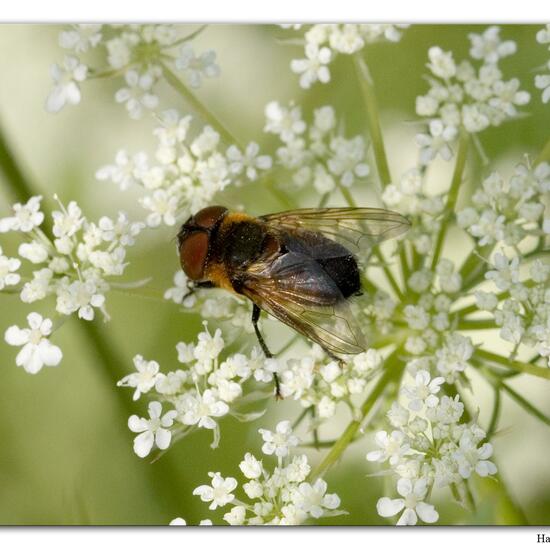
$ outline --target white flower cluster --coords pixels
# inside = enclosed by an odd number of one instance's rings
[[[221,355],[225,345],[220,328],[210,335],[205,323],[205,330],[198,335],[197,342],[188,344],[181,342],[176,345],[178,360],[184,367],[164,374],[156,361],[147,361],[140,354],[133,357],[136,371],[126,376],[117,385],[134,388],[134,400],[139,399],[143,393],[154,399],[149,408],[150,419],[130,417],[129,428],[135,432],[148,433],[147,437],[137,436],[134,443],[134,450],[138,456],[145,457],[152,451],[154,443],[160,449],[166,449],[170,443],[172,432],[178,440],[198,428],[212,430],[214,434],[213,448],[217,446],[220,438],[218,419],[229,414],[241,421],[250,421],[262,415],[263,411],[245,414],[239,412],[239,400],[243,395],[243,385],[250,379],[269,384],[269,389],[258,395],[258,399],[272,395],[274,390],[271,360],[266,360],[260,348],[254,348],[249,355],[238,353],[230,355],[222,360]],[[171,409],[161,418],[161,409],[163,405]],[[161,436],[157,438],[159,429]]]
[[[354,356],[350,356],[344,367],[336,361],[328,359],[319,345],[315,344],[299,359],[280,360],[277,369],[279,374],[281,395],[298,400],[303,408],[315,407],[315,419],[311,426],[316,427],[328,419],[334,416],[338,403],[344,402],[354,409],[354,398],[363,395],[368,382],[380,372],[383,360],[381,355],[377,350],[372,349]]]
[[[550,100],[550,57],[546,63],[545,68],[548,72],[543,74],[537,74],[535,77],[535,86],[542,91],[542,99],[543,103],[548,103]],[[541,44],[548,45],[548,49],[550,50],[550,24],[546,24],[546,26],[539,30],[536,35],[537,42]]]
[[[518,107],[529,103],[530,97],[528,92],[520,90],[520,81],[516,78],[505,81],[498,65],[500,59],[516,52],[516,44],[512,41],[502,41],[499,36],[500,28],[492,25],[482,34],[470,34],[471,47],[470,56],[481,64],[476,68],[468,59],[456,64],[452,52],[447,52],[436,46],[431,47],[428,52],[429,62],[427,66],[431,73],[428,79],[431,88],[426,95],[419,96],[416,101],[416,114],[427,119],[428,131],[417,136],[417,143],[420,148],[420,162],[425,165],[438,155],[448,161],[453,155],[451,146],[461,127],[470,133],[480,132],[490,126],[497,126],[506,120],[518,116]]]
[[[434,238],[441,226],[440,216],[443,212],[445,204],[446,192],[438,194],[431,194],[426,190],[427,186],[423,172],[420,167],[415,167],[406,171],[397,182],[387,185],[382,195],[382,200],[387,207],[405,214],[412,218],[412,226],[405,237],[411,244],[420,256],[425,256],[432,253],[435,243]]]
[[[189,42],[197,33],[181,37],[176,25],[156,24],[140,25],[136,24],[120,25],[80,24],[74,25],[59,34],[59,45],[68,52],[61,64],[53,64],[51,74],[54,86],[46,101],[46,109],[51,112],[58,112],[67,104],[78,104],[81,99],[80,84],[87,79],[123,75],[125,83],[115,94],[116,102],[124,104],[131,118],[139,119],[145,110],[155,110],[160,102],[155,92],[155,87],[163,75],[166,62],[173,62],[177,70],[181,71],[190,87],[198,88],[203,78],[211,78],[220,75],[220,69],[216,62],[216,53],[210,49],[197,56]],[[105,66],[92,68],[80,61],[80,56],[91,51],[97,56],[97,50],[102,50]]]
[[[485,274],[486,279],[492,281],[499,291],[508,295],[503,301],[495,293],[482,291],[475,292],[477,306],[481,310],[489,311],[500,329],[500,337],[504,340],[512,343],[515,350],[521,344],[535,349],[540,356],[548,358],[548,366],[550,366],[550,258],[537,259],[530,264],[528,272],[530,277],[520,281],[520,271],[522,264],[521,256],[515,254],[511,259],[503,251],[495,253],[491,262],[490,269]]]
[[[224,153],[220,152],[220,136],[211,126],[204,126],[198,135],[190,138],[192,116],[181,117],[175,109],[163,112],[160,119],[161,125],[152,132],[158,141],[153,163],[149,161],[147,154],[143,152],[130,156],[123,149],[117,153],[114,164],[104,166],[97,171],[96,176],[98,180],[109,180],[119,185],[122,191],[134,183],[142,186],[148,194],[140,198],[140,203],[149,213],[146,220],[148,227],[157,227],[162,224],[172,226],[211,203],[214,196],[231,184],[237,184],[244,178],[250,180],[256,179],[259,171],[270,169],[271,157],[259,154],[259,146],[252,141],[243,153],[233,144]]]
[[[459,423],[465,409],[457,394],[453,399],[446,395],[439,397],[442,378],[431,379],[427,371],[421,370],[416,373],[413,383],[404,385],[401,394],[406,405],[395,402],[387,414],[390,424],[394,428],[392,432],[378,431],[374,439],[379,449],[367,453],[367,460],[380,463],[389,462],[390,473],[397,476],[397,491],[401,498],[391,499],[387,497],[380,498],[377,504],[378,513],[383,517],[391,517],[400,514],[397,525],[415,525],[419,519],[426,523],[435,523],[440,517],[432,504],[427,503],[433,487],[442,488],[454,485],[466,491],[466,482],[474,472],[483,477],[495,474],[498,469],[489,459],[493,451],[491,443],[483,443],[486,434],[475,422]]]
[[[337,121],[334,109],[328,105],[315,110],[313,122],[308,126],[302,118],[301,108],[292,104],[286,107],[273,100],[265,107],[266,124],[263,131],[278,135],[282,144],[276,151],[277,163],[291,174],[291,180],[295,187],[301,188],[312,184],[319,194],[329,193],[340,185],[351,187],[355,180],[365,178],[370,172],[366,159],[367,150],[363,137],[359,135],[349,139],[336,131]]]
[[[362,49],[365,45],[383,40],[387,40],[391,42],[399,42],[403,31],[408,25],[398,24],[314,24],[304,33],[305,45],[305,58],[291,60],[291,70],[295,73],[300,74],[300,86],[306,89],[316,82],[326,83],[330,81],[330,72],[328,65],[340,54],[352,54]]]
[[[550,218],[545,216],[545,199],[550,191],[550,164],[543,162],[533,168],[525,164],[517,165],[512,176],[507,180],[497,172],[492,173],[482,183],[481,187],[472,195],[472,205],[457,213],[457,223],[473,237],[480,246],[504,243],[509,246],[517,246],[528,236],[540,237],[550,233]]]
[[[0,233],[17,232],[27,241],[19,245],[18,256],[33,266],[32,274],[18,291],[22,302],[33,303],[52,295],[56,298],[56,310],[58,314],[67,315],[77,314],[79,318],[89,321],[94,320],[96,308],[106,317],[105,294],[110,290],[109,279],[123,275],[125,267],[126,249],[134,244],[135,238],[144,226],[140,223],[130,222],[125,213],[119,211],[118,218],[112,219],[104,216],[96,223],[87,220],[76,202],[72,201],[66,207],[59,201],[60,210],[52,212],[53,226],[53,240],[40,228],[45,216],[40,210],[41,196],[33,196],[24,204],[15,204],[12,209],[14,215],[0,219]],[[35,313],[28,316],[31,334],[12,326],[6,333],[6,341],[13,346],[25,345],[15,362],[31,373],[37,373],[43,364],[58,364],[61,358],[59,348],[53,355],[48,352],[47,338],[52,331],[52,322]],[[22,265],[20,260],[0,255],[0,291],[4,286],[17,284],[20,279],[19,273],[13,273]],[[33,354],[28,353],[30,343],[45,351],[42,363]]]
[[[298,438],[293,434],[289,421],[280,421],[274,432],[264,429],[259,430],[264,442],[262,452],[268,456],[273,455],[277,456],[277,464],[271,472],[264,466],[264,460],[260,460],[250,453],[246,453],[239,467],[246,481],[240,486],[249,501],[240,501],[234,494],[238,487],[238,481],[232,477],[222,477],[219,472],[210,472],[211,484],[197,487],[193,492],[204,502],[210,503],[209,510],[223,508],[230,505],[231,509],[222,517],[229,525],[300,525],[310,520],[344,514],[345,512],[338,510],[340,499],[336,494],[327,494],[327,483],[319,478],[313,484],[306,481],[311,469],[306,455],[293,455],[290,450],[298,444]]]

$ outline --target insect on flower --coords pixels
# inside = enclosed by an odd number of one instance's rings
[[[341,355],[358,354],[366,350],[367,344],[360,327],[351,310],[349,300],[352,296],[361,294],[361,282],[357,254],[368,247],[403,233],[411,226],[408,220],[395,212],[374,208],[338,208],[300,209],[257,217],[242,213],[231,212],[223,206],[212,206],[203,209],[187,220],[178,233],[179,251],[181,266],[195,287],[218,287],[247,297],[253,302],[252,321],[259,342],[266,356],[272,356],[257,326],[262,309],[321,346],[329,355],[338,359]]]

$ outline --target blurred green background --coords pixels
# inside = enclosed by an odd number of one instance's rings
[[[211,434],[201,432],[181,441],[153,465],[132,452],[132,435],[126,427],[129,410],[143,412],[145,403],[131,404],[131,390],[115,388],[96,346],[73,318],[53,338],[65,352],[61,365],[32,376],[15,366],[16,351],[0,340],[0,524],[165,524],[178,515],[193,523],[207,517],[218,521],[223,513],[210,511],[191,491],[207,481],[208,470],[239,477],[238,464],[246,451],[259,451],[257,427],[273,427],[277,419],[294,416],[296,407],[292,402],[271,403],[267,416],[249,425],[226,419],[222,422],[222,440],[218,450],[210,450]],[[83,103],[52,116],[44,111],[44,102],[50,88],[49,65],[64,55],[57,45],[58,25],[1,25],[0,30],[0,124],[24,172],[51,209],[54,191],[64,201],[77,200],[90,220],[123,209],[142,220],[143,212],[136,203],[137,191],[121,192],[114,185],[94,180],[96,168],[111,162],[117,149],[152,151],[151,118],[133,122],[112,98],[122,81],[95,81],[83,84]],[[364,111],[350,58],[341,55],[331,66],[332,81],[304,93],[289,68],[290,59],[303,56],[301,47],[279,43],[294,34],[274,26],[250,25],[212,25],[195,40],[196,49],[215,48],[222,71],[221,79],[207,81],[197,94],[241,140],[256,140],[272,152],[272,139],[262,135],[264,106],[269,100],[297,100],[308,118],[312,109],[330,102],[345,122],[348,136],[364,131]],[[397,176],[416,163],[414,98],[428,89],[423,78],[428,48],[436,44],[453,51],[457,61],[468,56],[468,32],[480,32],[484,27],[456,25],[413,25],[398,44],[382,43],[366,47],[365,55],[374,78],[392,174]],[[200,317],[180,312],[175,305],[111,292],[106,303],[113,321],[95,328],[108,343],[119,373],[130,372],[135,353],[158,360],[165,371],[176,368],[175,343],[192,340],[200,327]],[[547,428],[505,398],[500,435],[494,439],[496,460],[511,496],[524,511],[528,523],[547,524],[550,517],[550,434]],[[549,138],[550,116],[533,84],[534,68],[545,63],[549,52],[534,40],[539,25],[502,26],[502,37],[517,41],[519,53],[502,61],[505,78],[517,77],[532,96],[528,116],[483,133],[480,139],[493,165],[508,169],[527,153],[535,155]],[[326,476],[330,491],[337,491],[348,514],[322,523],[381,524],[374,505],[384,491],[384,479],[365,475],[374,471],[363,458],[371,440],[370,436],[350,447],[342,462]],[[137,246],[129,251],[128,280],[152,276],[154,289],[167,289],[177,267],[172,230],[147,231]],[[512,521],[501,494],[486,486],[476,488],[481,503],[475,516],[450,502],[447,492],[437,504],[442,523],[504,523]],[[14,296],[0,295],[0,333],[11,324],[23,325],[29,309]],[[547,384],[517,376],[512,385],[550,414]],[[237,198],[254,215],[276,210],[281,206],[248,186]],[[473,377],[481,424],[486,426],[492,397],[486,386]],[[160,87],[161,107],[186,110],[185,104],[169,89]],[[452,165],[439,162],[431,175],[434,185],[447,186]],[[5,216],[14,197],[0,174],[0,216]],[[322,438],[337,437],[347,420],[344,414],[322,429]],[[0,244],[6,252],[15,254],[17,241],[3,234]],[[52,312],[53,303],[40,303],[37,311]],[[303,207],[317,202],[313,196],[303,196]],[[311,451],[311,461],[319,460],[323,452]],[[471,184],[477,185],[484,172],[481,168]],[[238,200],[229,193],[228,199],[234,207]]]

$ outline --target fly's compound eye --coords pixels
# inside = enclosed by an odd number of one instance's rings
[[[193,221],[195,225],[205,229],[210,229],[214,227],[217,223],[227,212],[227,208],[220,206],[211,206],[201,210],[194,216]]]
[[[186,274],[191,280],[195,281],[202,280],[206,264],[209,242],[209,238],[208,233],[201,231],[195,231],[186,235],[182,240],[180,246],[180,262],[183,269]]]

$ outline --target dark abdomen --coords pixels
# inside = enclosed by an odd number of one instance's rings
[[[352,254],[344,257],[336,257],[316,260],[323,268],[336,284],[344,297],[346,298],[360,292],[361,288],[360,274],[357,263]]]

